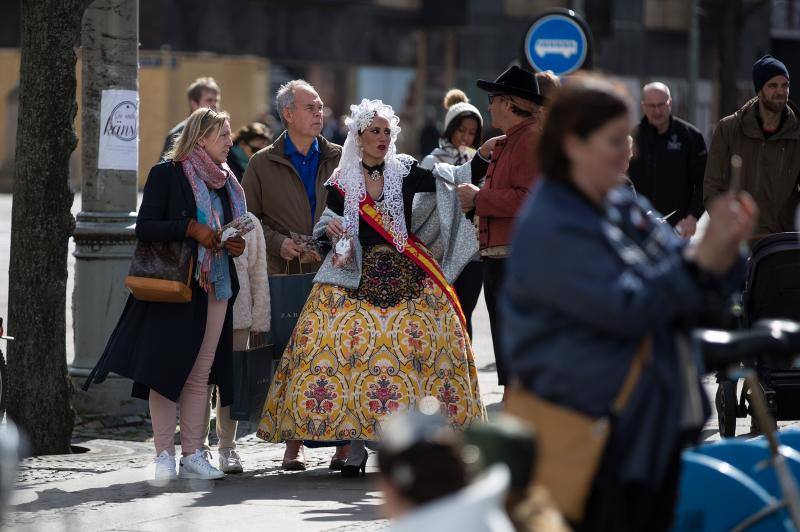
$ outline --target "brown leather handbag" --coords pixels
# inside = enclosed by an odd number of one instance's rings
[[[191,245],[184,241],[162,242],[139,241],[136,246],[129,273],[125,280],[125,285],[137,300],[150,302],[173,303],[183,303],[190,302],[192,298],[192,291],[191,284],[194,267],[194,251]]]
[[[610,432],[610,417],[619,413],[624,409],[638,381],[644,366],[649,360],[651,343],[648,336],[642,344],[634,357],[627,375],[611,406],[610,414],[598,419],[545,400],[530,392],[517,387],[509,390],[504,409],[508,413],[532,424],[535,428],[538,447],[538,452],[533,483],[545,487],[564,515],[573,522],[582,522],[585,508]]]

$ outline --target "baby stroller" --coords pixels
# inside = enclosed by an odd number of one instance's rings
[[[748,266],[745,288],[742,296],[743,326],[748,329],[759,320],[770,318],[800,321],[800,233],[789,232],[770,235],[756,242],[752,248]],[[750,362],[757,372],[767,403],[768,408],[774,420],[800,420],[800,370],[787,367],[786,359],[778,360],[766,354]],[[744,383],[737,398],[738,381],[720,375],[715,401],[718,415],[719,431],[722,437],[735,437],[736,418],[743,418],[752,413],[748,384]],[[760,433],[763,429],[754,422],[754,429]]]

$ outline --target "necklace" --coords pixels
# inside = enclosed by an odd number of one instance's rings
[[[382,162],[380,164],[372,166],[365,164],[362,160],[362,166],[367,172],[368,177],[373,181],[378,181],[382,177],[385,164],[386,163]]]

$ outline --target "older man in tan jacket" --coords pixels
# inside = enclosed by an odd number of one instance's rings
[[[286,130],[274,143],[252,156],[242,181],[248,208],[262,223],[266,242],[268,275],[316,272],[321,265],[321,259],[309,263],[300,246],[291,237],[291,233],[312,236],[313,229],[326,207],[327,191],[324,184],[338,165],[341,154],[341,146],[330,142],[321,136],[323,124],[323,102],[313,87],[304,80],[293,80],[281,86],[276,95],[276,106]],[[305,460],[301,441],[289,440],[283,459],[283,468],[289,470],[305,470]],[[347,454],[347,447],[340,447],[331,462],[331,468],[340,467]]]
[[[312,86],[303,80],[293,80],[282,86],[276,94],[277,110],[286,129],[273,144],[258,152],[251,159],[243,179],[243,186],[249,211],[261,220],[265,234],[269,275],[288,273],[301,273],[300,257],[302,250],[290,237],[292,232],[302,235],[311,235],[314,225],[325,209],[327,192],[323,185],[338,165],[342,147],[328,141],[320,135],[323,125],[323,102]],[[302,272],[314,272],[320,267],[320,262],[302,264]]]

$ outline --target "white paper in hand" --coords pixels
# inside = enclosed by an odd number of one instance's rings
[[[353,247],[351,237],[345,236],[337,240],[334,246],[334,253],[332,261],[334,267],[343,267],[349,264],[353,258]]]
[[[221,242],[224,242],[229,239],[239,234],[240,232],[239,230],[233,227],[227,227],[222,233],[220,237]]]

